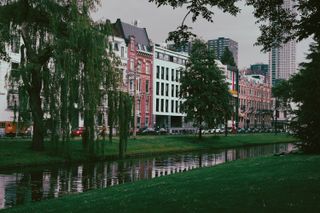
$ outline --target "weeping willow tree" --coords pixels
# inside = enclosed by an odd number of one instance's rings
[[[8,59],[5,49],[5,43],[9,43],[15,35],[21,36],[23,43],[21,47],[21,60],[18,79],[22,81],[21,88],[27,95],[33,123],[33,130],[32,149],[37,150],[44,150],[43,144],[46,128],[44,114],[50,123],[52,141],[58,141],[61,134],[62,141],[68,141],[70,129],[77,121],[78,112],[83,111],[84,117],[86,147],[90,153],[94,153],[95,125],[95,119],[98,107],[101,102],[101,91],[104,87],[108,87],[108,81],[110,72],[110,62],[105,51],[106,45],[105,35],[107,34],[107,27],[103,24],[96,24],[91,20],[89,13],[99,1],[95,0],[84,0],[80,1],[74,0],[0,0],[0,39],[1,58]]]
[[[119,156],[120,158],[124,158],[127,150],[127,145],[129,134],[129,128],[131,120],[132,100],[128,93],[120,92],[119,95],[119,127],[120,131],[119,140]]]
[[[113,128],[114,128],[118,120],[117,121],[118,109],[118,104],[119,94],[117,91],[111,90],[110,90],[108,94],[108,117],[109,135],[109,142],[112,143],[113,132]]]
[[[78,14],[79,6],[75,1],[72,5],[73,10],[70,15],[71,19],[68,24],[69,39],[62,42],[62,52],[57,51],[56,63],[58,68],[64,71],[60,79],[60,90],[61,94],[60,99],[61,106],[60,107],[61,129],[66,130],[65,132],[62,132],[62,141],[68,141],[68,135],[70,128],[78,124],[77,119],[79,112],[83,112],[85,130],[83,137],[83,143],[85,148],[92,157],[101,150],[101,144],[96,142],[97,134],[97,130],[96,123],[100,107],[104,104],[106,92],[113,85],[114,71],[108,52],[106,50],[108,46],[108,41],[106,38],[110,31],[108,24],[102,23],[94,23],[89,17],[88,5],[83,4],[81,8],[81,15]]]

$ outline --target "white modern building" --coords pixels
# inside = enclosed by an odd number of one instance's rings
[[[281,44],[279,48],[272,48],[270,52],[269,53],[269,68],[270,82],[273,87],[276,84],[277,80],[288,80],[293,74],[297,73],[296,58],[296,41],[294,40],[289,41],[289,42]],[[295,3],[291,0],[284,0],[283,4],[283,8],[289,10],[295,10],[294,7]]]
[[[186,128],[191,127],[183,121],[186,114],[180,113],[180,106],[183,100],[179,98],[181,72],[185,67],[188,57],[188,53],[175,52],[167,49],[165,46],[155,45],[154,50],[154,59],[153,92],[153,105],[154,125],[155,127],[172,129],[177,128]]]

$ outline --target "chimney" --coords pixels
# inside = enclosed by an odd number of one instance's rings
[[[140,27],[140,21],[136,19],[134,20],[133,21],[133,25],[136,27]]]

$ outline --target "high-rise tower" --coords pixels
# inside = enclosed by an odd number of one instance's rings
[[[214,49],[216,55],[216,59],[221,60],[222,55],[223,55],[226,48],[227,48],[232,52],[234,59],[235,62],[238,66],[238,42],[235,41],[229,38],[219,37],[218,39],[210,40],[208,41],[208,45],[209,49]]]
[[[272,48],[269,54],[269,67],[270,81],[273,87],[276,84],[277,80],[283,79],[284,80],[288,80],[291,76],[297,72],[296,61],[296,40],[292,40],[284,44],[281,44],[280,47],[276,48]],[[283,8],[290,10],[294,10],[294,1],[290,0],[284,0],[283,3]]]

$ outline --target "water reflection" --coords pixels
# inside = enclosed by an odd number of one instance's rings
[[[0,177],[0,209],[35,201],[51,198],[55,198],[66,194],[79,193],[92,189],[104,188],[127,182],[131,182],[143,179],[149,179],[166,175],[187,171],[201,167],[208,167],[234,160],[267,155],[283,152],[289,152],[294,149],[294,145],[290,144],[278,144],[272,145],[232,149],[211,153],[196,153],[173,155],[165,157],[145,158],[134,160],[103,162],[91,164],[84,164],[76,166],[50,167],[47,168],[25,169],[14,172],[1,172]]]

